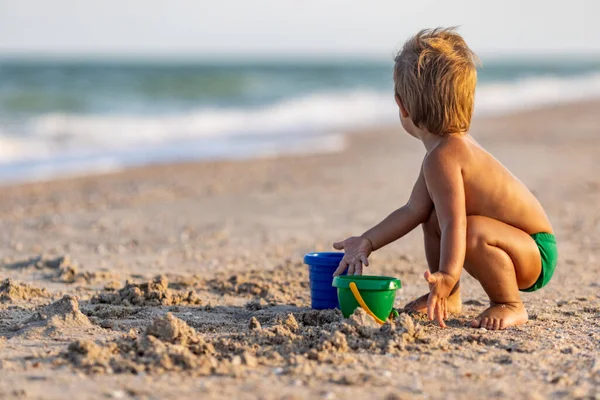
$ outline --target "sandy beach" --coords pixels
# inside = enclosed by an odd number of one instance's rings
[[[487,296],[474,280],[463,273],[464,314],[450,317],[448,329],[442,329],[418,316],[404,315],[380,328],[361,313],[345,321],[337,311],[310,311],[307,269],[301,258],[306,252],[330,250],[332,242],[363,232],[405,202],[417,176],[424,149],[398,127],[357,132],[347,136],[347,149],[339,153],[239,161],[226,161],[149,166],[111,174],[3,187],[0,193],[1,261],[0,304],[0,398],[81,399],[129,398],[144,399],[183,398],[339,399],[352,398],[419,399],[522,398],[531,399],[600,398],[600,161],[600,102],[585,102],[474,120],[472,134],[535,193],[551,218],[559,244],[560,261],[553,281],[543,290],[522,295],[531,319],[526,325],[498,332],[468,328],[470,319],[486,308]],[[422,275],[426,268],[420,229],[374,254],[366,273],[397,276],[404,283],[395,303],[398,308],[427,290]]]

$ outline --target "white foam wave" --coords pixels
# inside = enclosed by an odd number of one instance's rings
[[[192,113],[176,115],[158,116],[79,116],[56,114],[45,115],[32,121],[31,128],[34,136],[63,141],[67,140],[100,146],[117,147],[140,144],[154,144],[183,139],[230,135],[258,135],[295,133],[303,131],[319,131],[353,125],[357,123],[371,123],[392,114],[393,110],[390,105],[391,95],[384,99],[378,92],[355,92],[353,93],[336,93],[317,95],[283,101],[274,105],[258,109],[202,109]]]
[[[0,166],[9,167],[16,163],[22,166],[28,163],[47,165],[50,171],[57,162],[68,168],[69,160],[110,160],[111,168],[131,164],[133,159],[138,163],[198,158],[222,157],[248,155],[278,154],[292,151],[296,148],[315,151],[342,148],[341,139],[336,138],[334,147],[314,138],[319,135],[324,135],[372,125],[396,123],[398,116],[391,92],[379,92],[371,90],[325,93],[289,99],[267,107],[230,109],[202,109],[185,114],[149,116],[139,115],[89,115],[49,114],[36,117],[27,122],[24,132],[8,132],[0,127]],[[536,77],[508,83],[480,84],[476,97],[476,115],[498,114],[528,108],[586,99],[600,98],[600,73],[568,78]],[[71,165],[83,165],[76,162]]]
[[[354,128],[384,121],[389,123],[395,112],[391,103],[391,97],[372,91],[318,94],[301,98],[286,100],[271,106],[254,109],[202,109],[192,113],[161,116],[134,116],[47,114],[32,119],[26,126],[27,135],[0,135],[0,162],[11,162],[61,156],[104,153],[136,148],[143,151],[177,142],[198,140],[198,145],[203,145],[208,138],[225,137],[248,141],[250,137],[283,135],[294,136],[329,133],[333,130]]]
[[[477,91],[476,98],[476,111],[477,115],[499,114],[517,110],[590,99],[600,98],[600,72],[593,74],[563,78],[548,76],[523,79],[515,82],[486,84],[480,86]]]

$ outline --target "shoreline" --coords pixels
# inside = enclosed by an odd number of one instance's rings
[[[308,157],[331,154],[338,154],[347,151],[351,144],[353,136],[360,136],[367,135],[371,132],[390,132],[396,130],[399,135],[406,134],[399,124],[376,124],[354,129],[344,129],[313,135],[316,140],[329,140],[325,149],[319,150],[313,147],[307,148],[305,143],[301,143],[300,149],[288,151],[263,151],[263,153],[254,154],[222,156],[206,156],[195,159],[185,159],[181,161],[156,161],[130,165],[102,167],[85,172],[78,173],[74,171],[54,174],[46,178],[27,178],[10,180],[5,182],[0,182],[0,187],[5,188],[41,184],[62,181],[75,180],[106,176],[114,176],[129,171],[183,166],[220,164],[225,163],[243,163],[258,160],[275,160],[285,158]],[[600,99],[585,99],[570,102],[542,105],[532,105],[520,110],[513,110],[503,111],[498,114],[488,114],[474,117],[471,130],[481,124],[486,125],[490,121],[502,121],[503,119],[516,120],[528,115],[549,112],[553,110],[567,110],[580,107],[593,108],[596,104],[600,106]],[[481,132],[473,132],[476,138]]]

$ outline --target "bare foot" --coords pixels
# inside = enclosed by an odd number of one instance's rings
[[[471,322],[471,326],[475,328],[485,328],[489,330],[494,330],[503,329],[512,326],[522,325],[528,321],[528,315],[522,302],[519,303],[493,304]]]
[[[460,294],[460,290],[456,290],[447,300],[448,313],[459,314],[462,310],[462,302]],[[414,300],[406,305],[405,308],[412,311],[422,313],[427,313],[427,304],[429,293]]]

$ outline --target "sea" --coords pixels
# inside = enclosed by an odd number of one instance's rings
[[[398,123],[398,113],[393,99],[392,60],[373,60],[295,61],[291,60],[247,61],[117,61],[97,60],[77,61],[0,59],[0,183],[41,180],[68,175],[78,175],[119,170],[130,166],[215,159],[233,159],[272,156],[283,154],[339,151],[345,146],[345,132]],[[531,59],[505,58],[485,60],[478,72],[479,80],[476,95],[476,116],[506,113],[553,104],[600,98],[600,59],[571,58]]]

